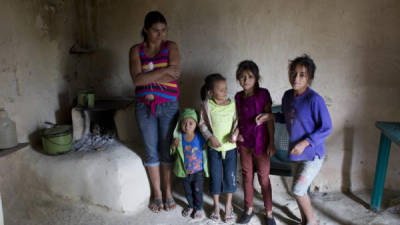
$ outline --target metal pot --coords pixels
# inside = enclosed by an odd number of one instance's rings
[[[42,141],[44,153],[45,153],[53,155],[67,152],[71,150],[72,146],[72,126],[70,125],[56,125],[51,128],[44,129],[42,133]]]

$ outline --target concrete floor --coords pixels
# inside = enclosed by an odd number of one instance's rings
[[[180,213],[186,201],[182,194],[182,190],[178,189],[175,195],[178,206],[175,210],[168,212],[163,211],[157,214],[152,213],[144,207],[140,212],[134,215],[128,215],[111,211],[105,208],[86,204],[84,202],[51,196],[44,193],[33,196],[18,196],[11,202],[3,202],[5,225],[126,225],[141,224],[164,225],[205,224],[224,224],[223,222],[217,223],[207,219],[212,206],[212,199],[207,195],[205,195],[204,204],[206,215],[204,218],[196,220],[188,218],[183,218]],[[397,192],[385,190],[385,194],[383,202],[383,210],[378,213],[372,212],[366,208],[370,193],[369,191],[358,192],[352,195],[345,195],[341,193],[329,194],[313,194],[312,200],[315,214],[317,215],[320,225],[342,224],[351,225],[362,225],[366,224],[375,225],[400,225],[400,192]],[[278,224],[296,224],[299,220],[299,213],[295,201],[288,195],[284,193],[273,193],[273,211]],[[262,224],[262,204],[259,193],[255,200],[255,209],[258,216],[253,217],[249,224],[254,225]],[[241,211],[243,193],[239,190],[234,196],[235,213],[239,215]],[[221,211],[223,217],[223,208]]]

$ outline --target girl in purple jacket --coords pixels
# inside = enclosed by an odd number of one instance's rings
[[[259,82],[260,76],[258,66],[252,61],[246,60],[239,63],[238,68],[236,73],[236,77],[243,89],[235,95],[235,100],[237,109],[239,133],[238,142],[243,179],[245,209],[238,222],[240,224],[247,224],[254,214],[253,206],[254,190],[254,172],[257,172],[258,178],[261,188],[263,197],[265,212],[266,225],[275,225],[275,221],[272,215],[272,199],[271,186],[269,177],[270,167],[270,157],[275,153],[274,142],[274,131],[273,116],[271,112],[272,101],[268,90],[264,88],[259,87]]]
[[[295,172],[293,186],[293,193],[298,204],[302,219],[301,225],[317,225],[317,221],[313,215],[311,203],[307,191],[309,187],[321,168],[324,159],[325,151],[325,140],[332,130],[332,122],[326,105],[323,98],[316,92],[309,87],[313,80],[316,67],[312,59],[307,54],[292,60],[289,65],[289,79],[292,89],[285,92],[282,101],[282,109],[289,134],[289,158],[293,161],[297,162],[297,168]]]

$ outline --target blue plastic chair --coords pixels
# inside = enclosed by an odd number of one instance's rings
[[[289,135],[287,131],[285,122],[284,122],[281,110],[281,105],[276,106],[272,107],[272,113],[276,116],[275,125],[275,129],[274,140],[276,152],[271,158],[270,173],[271,175],[286,176],[293,176],[293,174],[291,162],[288,158],[289,139]]]

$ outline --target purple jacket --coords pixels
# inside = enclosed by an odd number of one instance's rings
[[[262,124],[257,126],[255,120],[256,116],[264,112],[265,107],[272,104],[270,94],[268,90],[263,88],[259,88],[254,94],[254,95],[244,99],[244,91],[238,92],[235,96],[235,100],[237,109],[239,133],[243,136],[245,142],[237,142],[238,145],[254,149],[256,154],[259,155],[266,151],[269,143],[269,135],[267,123]]]
[[[316,155],[321,159],[325,154],[325,140],[332,130],[332,124],[330,116],[324,100],[320,95],[310,88],[308,88],[305,93],[295,98],[293,89],[286,91],[282,99],[282,111],[284,115],[286,124],[289,134],[289,151],[299,142],[305,139],[311,144],[307,147],[306,147],[303,153],[299,155],[294,155],[290,154],[289,157],[292,161],[312,161]]]

